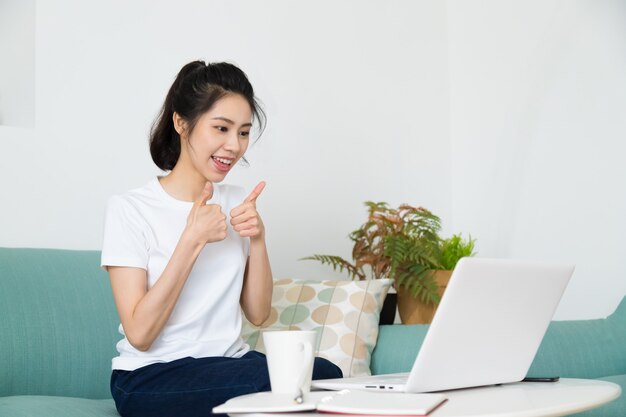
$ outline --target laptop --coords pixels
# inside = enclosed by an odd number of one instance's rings
[[[416,358],[410,373],[336,379],[316,380],[311,382],[314,388],[332,390],[355,389],[378,390],[420,393],[516,382],[525,378],[545,333],[574,270],[573,265],[562,265],[528,261],[467,257],[461,259],[455,269]]]

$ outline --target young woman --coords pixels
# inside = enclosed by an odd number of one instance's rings
[[[195,60],[182,68],[170,89],[151,133],[149,150],[156,165],[168,173],[152,180],[142,187],[111,198],[107,206],[101,264],[107,269],[121,322],[120,331],[124,337],[117,345],[119,355],[113,359],[111,390],[120,416],[206,416],[213,407],[234,396],[271,389],[265,356],[250,349],[240,338],[241,310],[252,323],[261,324],[269,315],[272,292],[272,277],[265,240],[265,229],[255,203],[266,185],[262,181],[247,194],[241,188],[221,184],[230,169],[244,156],[253,122],[258,122],[262,131],[265,120],[246,75],[236,66],[226,63],[207,64]],[[313,379],[341,377],[340,369],[325,359],[316,358]]]

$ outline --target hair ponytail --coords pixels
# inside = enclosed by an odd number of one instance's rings
[[[201,115],[210,110],[219,99],[230,93],[239,94],[245,98],[250,106],[254,117],[260,123],[260,133],[264,128],[266,119],[265,114],[255,98],[253,89],[244,72],[234,65],[227,63],[220,63],[206,64],[202,61],[194,61],[183,66],[169,90],[162,107],[152,126],[150,133],[150,152],[153,160],[158,167],[163,170],[172,170],[176,164],[180,155],[180,135],[176,132],[173,121],[173,114],[177,112],[186,122],[190,133]]]

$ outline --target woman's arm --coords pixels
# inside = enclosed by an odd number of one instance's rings
[[[148,289],[146,271],[140,268],[108,266],[114,298],[126,337],[135,348],[141,351],[147,351],[161,332],[169,318],[178,300],[187,279],[199,254],[207,243],[224,240],[227,235],[225,217],[218,205],[205,205],[212,194],[212,186],[208,182],[202,194],[194,204],[188,217],[186,226],[169,261],[161,275],[152,288]]]
[[[263,223],[256,209],[256,200],[264,188],[266,183],[260,182],[242,204],[231,211],[231,223],[233,227],[241,236],[250,238],[250,254],[246,267],[240,303],[247,319],[255,325],[260,325],[269,317],[273,286],[273,281],[270,264],[265,241],[265,231]]]
[[[247,319],[254,325],[261,325],[269,316],[270,312],[273,287],[273,280],[266,245],[263,237],[255,240],[251,239],[250,256],[247,263],[240,303]]]
[[[193,266],[202,247],[191,242],[181,239],[162,274],[153,287],[148,290],[147,281],[147,274],[144,269],[128,267],[108,267],[111,284],[116,305],[126,337],[133,347],[141,351],[147,351],[162,330],[170,316]]]

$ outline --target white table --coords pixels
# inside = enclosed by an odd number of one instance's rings
[[[449,399],[430,414],[429,417],[553,417],[564,416],[598,407],[607,403],[619,397],[621,393],[620,385],[604,381],[580,379],[562,379],[557,382],[525,382],[495,386],[449,391],[444,393]],[[283,417],[329,417],[333,414],[308,413],[282,413],[273,415]],[[273,414],[241,414],[238,416],[269,416]]]
[[[557,382],[526,382],[479,388],[451,391],[447,392],[448,401],[429,415],[435,417],[549,417],[564,416],[598,407],[607,403],[619,397],[621,393],[620,385],[604,381],[576,379],[562,379]]]

